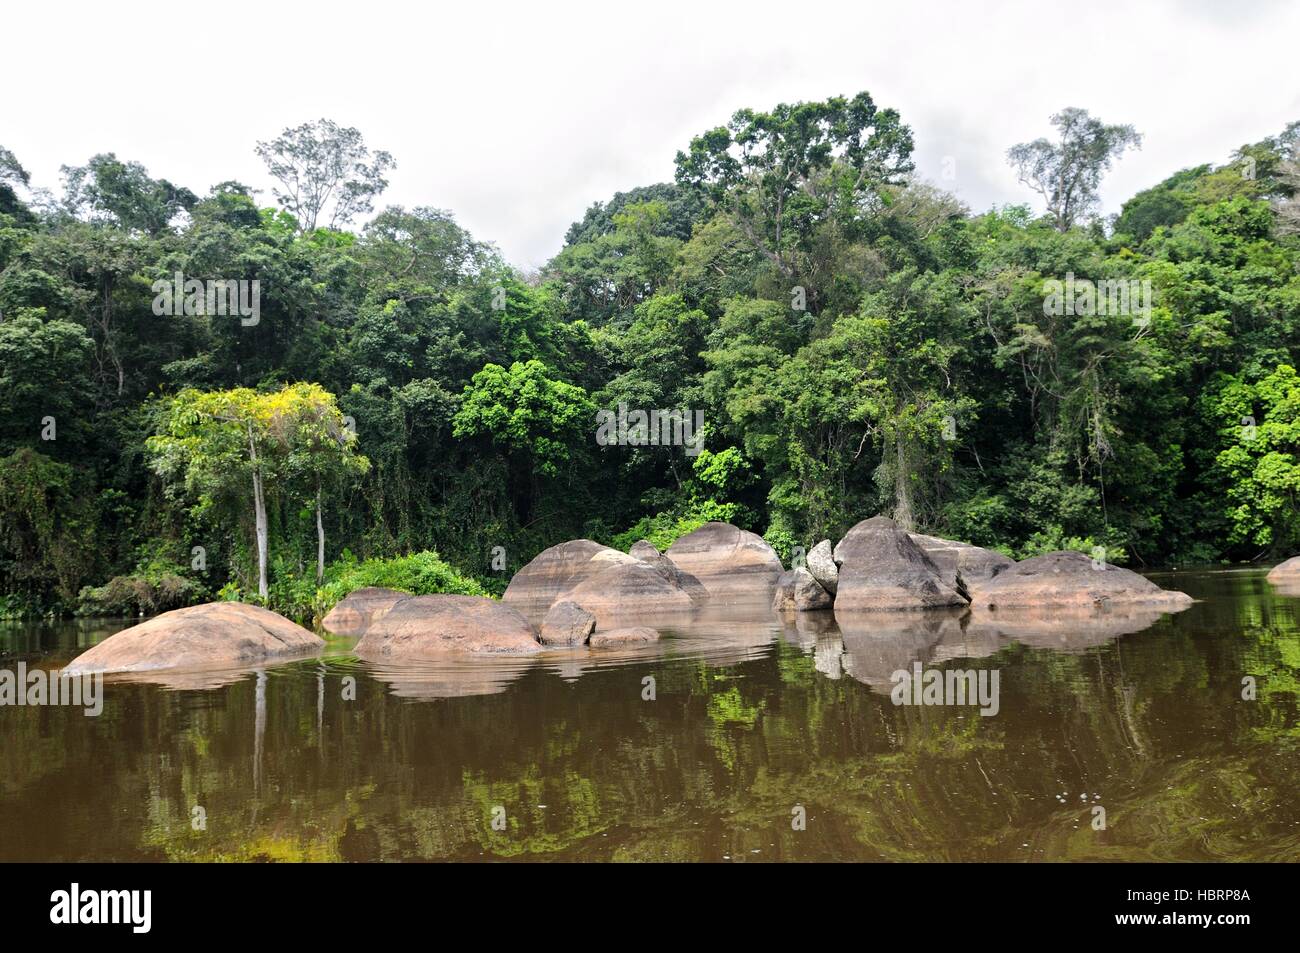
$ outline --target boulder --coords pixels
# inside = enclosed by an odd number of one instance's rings
[[[596,617],[571,601],[560,601],[551,606],[540,627],[539,640],[543,645],[571,646],[584,644],[594,629],[596,622]]]
[[[639,559],[648,560],[652,560],[661,555],[660,551],[651,542],[643,539],[634,544],[629,550],[629,555]]]
[[[828,539],[817,543],[808,553],[806,557],[807,569],[826,592],[833,596],[837,590],[839,574],[839,567],[834,558],[832,542]]]
[[[1295,556],[1273,567],[1266,576],[1267,580],[1273,583],[1300,583],[1300,556]]]
[[[791,610],[800,612],[832,608],[832,600],[830,596],[807,569],[799,568],[784,572],[776,584],[772,608],[777,611]]]
[[[909,533],[910,537],[931,559],[939,569],[945,583],[968,598],[980,587],[1008,568],[1015,565],[1015,560],[1000,553],[972,545],[923,534]]]
[[[565,592],[560,600],[570,602],[596,617],[597,628],[609,627],[621,616],[653,614],[689,614],[696,608],[696,602],[687,588],[677,582],[676,576],[644,561],[632,559],[628,562],[609,565],[601,572],[588,575],[581,583]]]
[[[597,648],[647,643],[659,640],[660,634],[656,629],[645,626],[617,628],[593,633],[590,638],[590,647]]]
[[[702,604],[709,596],[708,591],[696,577],[678,568],[673,561],[661,553],[648,541],[642,540],[632,546],[629,555],[657,569],[668,579],[685,590],[696,604]]]
[[[363,659],[377,661],[435,658],[450,653],[501,654],[530,654],[541,649],[528,620],[514,608],[484,597],[460,595],[437,594],[410,597],[399,602],[382,617],[372,623],[355,647],[356,654]]]
[[[165,669],[198,669],[231,668],[272,660],[287,659],[317,653],[325,643],[319,636],[269,610],[235,602],[213,602],[170,611],[116,633],[74,659],[63,671],[70,674],[97,672],[138,672]]]
[[[371,623],[384,615],[399,601],[410,597],[409,593],[378,587],[365,587],[354,591],[338,602],[325,617],[321,624],[324,629],[332,634],[344,636],[362,636]]]
[[[966,599],[945,581],[941,571],[920,546],[890,519],[879,516],[857,523],[834,549],[834,557],[841,564],[835,603],[837,615],[842,611],[923,609],[966,605]]]
[[[1141,605],[1180,609],[1195,601],[1184,593],[1164,590],[1139,574],[1107,563],[1097,563],[1087,555],[1079,552],[1057,551],[1024,560],[1005,570],[976,591],[973,604],[978,607],[994,609],[1048,606],[1078,608]]]
[[[559,544],[545,550],[514,574],[501,600],[528,616],[539,618],[544,615],[560,594],[579,584],[589,576],[606,568],[610,561],[629,561],[634,558],[588,539],[580,539]],[[600,560],[592,563],[595,556],[601,556]]]
[[[771,600],[774,585],[783,570],[781,562],[770,545],[759,536],[726,523],[710,522],[675,541],[665,554],[680,569],[694,576],[713,598]]]

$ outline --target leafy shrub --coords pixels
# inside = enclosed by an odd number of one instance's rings
[[[193,604],[205,598],[207,593],[203,584],[186,573],[186,569],[178,563],[162,558],[157,558],[139,565],[132,573],[113,577],[105,585],[97,587],[84,587],[80,590],[76,612],[80,615],[129,616],[153,614]]]

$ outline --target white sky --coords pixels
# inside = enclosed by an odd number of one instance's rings
[[[61,193],[60,164],[82,164],[95,152],[113,152],[200,194],[226,178],[270,190],[253,145],[290,125],[324,116],[360,129],[371,147],[388,149],[399,163],[380,202],[448,208],[478,238],[495,242],[517,266],[537,267],[559,249],[565,228],[593,202],[634,186],[672,179],[674,154],[696,134],[726,121],[735,109],[868,91],[879,105],[895,107],[914,130],[918,171],[980,211],[995,203],[1033,201],[1004,162],[1007,147],[1051,132],[1047,116],[1064,106],[1081,106],[1108,122],[1132,123],[1146,136],[1143,150],[1126,156],[1102,184],[1105,212],[1182,166],[1224,161],[1235,147],[1274,134],[1300,115],[1300,4],[1276,0],[1035,3],[925,2],[682,2],[523,3],[463,2],[447,5],[386,2],[59,3],[8,4],[0,16],[0,46],[5,50],[0,136],[40,185]],[[956,180],[939,181],[945,155],[956,159]]]

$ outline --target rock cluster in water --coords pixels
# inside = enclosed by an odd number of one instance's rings
[[[545,649],[632,645],[658,640],[659,626],[698,619],[701,610],[724,614],[755,606],[811,615],[834,608],[837,618],[861,611],[1053,608],[1078,612],[1121,607],[1179,609],[1192,601],[1186,594],[1166,591],[1138,574],[1071,552],[1052,552],[1017,563],[1002,554],[963,543],[907,532],[884,516],[858,522],[836,545],[823,539],[808,554],[806,563],[786,571],[773,548],[760,537],[726,523],[710,522],[677,540],[664,554],[644,539],[627,554],[584,538],[549,547],[516,573],[499,602],[485,597],[442,594],[417,596],[378,587],[360,588],[340,601],[322,621],[327,632],[359,637],[354,651],[363,659],[385,662],[439,657],[447,653],[528,655]],[[212,603],[167,613],[112,636],[71,663],[67,670],[120,672],[244,665],[320,651],[321,638],[266,609],[235,603]],[[1300,579],[1299,557],[1277,567],[1269,576]]]

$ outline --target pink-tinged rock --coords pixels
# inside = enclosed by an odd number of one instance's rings
[[[326,631],[340,636],[361,636],[373,622],[384,616],[397,602],[412,597],[409,593],[378,587],[365,587],[354,591],[338,602],[325,617],[321,624]]]
[[[675,541],[665,554],[678,568],[695,577],[714,599],[755,599],[770,600],[777,580],[783,570],[780,560],[770,545],[759,536],[726,523],[710,522]]]
[[[664,572],[661,568],[633,558],[629,563],[618,563],[608,566],[603,572],[591,574],[581,583],[563,594],[560,601],[571,602],[595,617],[597,629],[615,627],[621,618],[671,615],[680,618],[688,617],[698,605],[688,589],[678,582],[675,571]]]
[[[173,610],[116,633],[76,658],[63,670],[68,673],[112,672],[141,672],[165,669],[209,669],[237,667],[261,662],[307,656],[319,651],[325,643],[318,635],[262,607],[232,602],[215,602]]]
[[[804,612],[831,608],[834,601],[808,569],[798,568],[783,573],[777,582],[773,602],[773,609],[777,611],[793,611]]]
[[[560,646],[573,646],[585,644],[596,624],[596,617],[571,601],[558,601],[549,609],[540,627],[539,640],[543,645]]]
[[[604,570],[612,563],[634,561],[633,557],[587,539],[578,539],[559,544],[545,550],[514,574],[502,598],[503,602],[517,609],[527,617],[539,620],[562,593],[581,583],[589,576]]]
[[[530,623],[521,613],[511,607],[487,598],[462,595],[437,594],[410,597],[399,602],[381,618],[373,622],[355,647],[357,656],[370,661],[394,661],[439,657],[449,653],[497,654],[530,654],[541,650]]]
[[[1267,580],[1274,583],[1284,583],[1289,584],[1300,583],[1300,556],[1295,556],[1273,567],[1266,576]]]

